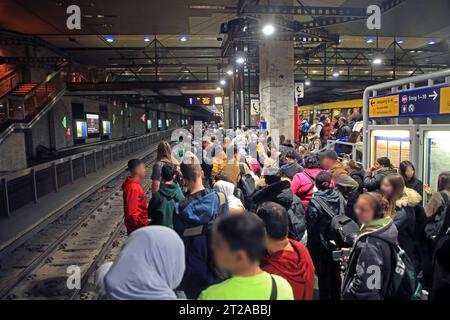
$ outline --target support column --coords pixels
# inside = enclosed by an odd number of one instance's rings
[[[261,115],[266,119],[269,131],[275,129],[279,130],[279,135],[283,134],[287,139],[294,140],[294,49],[293,42],[268,39],[261,43],[259,53],[260,86],[260,93]]]

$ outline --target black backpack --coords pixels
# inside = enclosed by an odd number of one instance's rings
[[[450,252],[450,228],[448,228],[443,236],[440,237],[437,241],[435,250],[433,256],[433,273],[432,288],[430,294],[430,299],[435,300],[446,300],[450,299],[450,266],[449,262]]]
[[[321,208],[324,212],[330,216],[331,221],[328,227],[327,234],[327,239],[322,239],[322,242],[327,249],[330,241],[334,241],[337,248],[351,248],[353,245],[358,234],[360,229],[359,225],[350,218],[345,215],[345,207],[344,200],[341,194],[339,194],[340,200],[340,208],[337,214],[333,212],[333,211],[324,200],[317,196],[313,197],[310,201],[319,209]]]
[[[238,188],[242,191],[243,195],[246,200],[245,206],[248,208],[250,207],[250,203],[248,203],[250,198],[256,190],[256,186],[255,181],[252,176],[251,174],[247,174],[245,173],[244,164],[240,163],[242,164],[239,164],[240,170],[240,179],[238,183]]]
[[[295,195],[293,195],[293,199],[291,207],[289,210],[287,210],[289,221],[289,233],[288,238],[301,242],[305,234],[306,228],[306,219],[303,204],[299,198]]]
[[[425,234],[427,238],[428,239],[433,241],[434,242],[437,236],[441,230],[445,220],[445,216],[447,207],[450,205],[450,200],[446,192],[442,191],[440,193],[443,199],[445,204],[439,208],[437,212],[430,218],[425,227]]]

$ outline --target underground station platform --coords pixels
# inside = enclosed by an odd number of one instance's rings
[[[176,300],[168,313],[180,317],[210,318],[243,315],[271,317],[303,306],[263,300],[450,300],[450,0],[395,0],[353,1],[285,0],[273,1],[243,0],[19,1],[5,0],[0,2],[0,304],[13,300]],[[209,305],[206,300],[254,300],[232,306],[224,301]]]

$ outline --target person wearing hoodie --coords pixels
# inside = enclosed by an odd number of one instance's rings
[[[334,261],[332,254],[333,251],[339,249],[328,240],[328,230],[331,222],[331,218],[322,207],[317,199],[318,198],[325,202],[336,215],[343,214],[344,200],[342,196],[336,191],[332,189],[332,177],[329,172],[323,171],[316,175],[316,186],[318,191],[314,193],[309,205],[306,217],[308,237],[308,242],[307,246],[313,260],[319,282],[319,288],[320,300],[340,300],[340,294],[341,283],[340,272],[340,266],[338,262]]]
[[[128,234],[137,229],[148,225],[147,203],[144,191],[140,181],[146,177],[146,170],[144,162],[139,159],[131,159],[128,163],[128,170],[130,171],[130,175],[125,180],[122,185],[123,194],[124,216],[124,221]]]
[[[382,300],[386,299],[393,266],[392,255],[392,246],[397,246],[397,240],[398,232],[393,220],[385,216],[385,211],[388,204],[379,193],[367,193],[360,196],[355,206],[355,213],[358,221],[362,226],[351,252],[342,287],[342,300]],[[368,283],[373,283],[369,277],[373,277],[373,271],[369,273],[368,266],[375,266],[379,268],[380,272],[379,286],[369,286]]]
[[[173,218],[174,228],[183,240],[186,250],[186,269],[181,286],[188,299],[196,299],[203,289],[220,280],[212,264],[212,256],[210,250],[210,232],[211,226],[218,217],[225,216],[229,214],[228,205],[225,195],[214,191],[212,192],[206,189],[203,184],[203,173],[198,159],[191,153],[187,153],[184,158],[180,166],[181,172],[183,176],[183,181],[189,193],[185,201],[182,201],[176,204],[175,214]]]
[[[148,215],[152,225],[162,225],[173,229],[173,217],[175,210],[175,204],[186,199],[185,198],[179,185],[175,180],[176,179],[177,169],[175,165],[166,162],[161,169],[161,181],[159,190],[153,194],[148,207]]]
[[[314,266],[310,254],[304,245],[292,239],[288,238],[289,228],[289,220],[287,212],[283,206],[273,202],[265,202],[257,209],[257,215],[264,221],[266,232],[266,248],[267,252],[262,261],[262,269],[268,273],[280,276],[287,280],[292,287],[295,300],[312,300],[314,288]]]
[[[241,214],[245,213],[246,210],[242,202],[239,198],[234,195],[235,191],[235,188],[233,184],[227,181],[223,180],[219,180],[214,184],[213,189],[224,194],[226,197],[228,203],[229,209],[229,213],[232,214]]]
[[[365,175],[364,180],[364,187],[369,191],[379,191],[381,182],[386,175],[390,174],[398,172],[392,167],[390,159],[386,157],[381,157],[376,160],[376,165],[368,169]]]
[[[289,219],[289,237],[295,240],[305,242],[305,229],[306,231],[305,212],[302,202],[296,195],[291,192],[289,180],[282,180],[280,170],[276,168],[266,168],[264,176],[266,186],[255,192],[250,201],[253,205],[251,209],[254,213],[258,206],[263,203],[270,201],[279,204],[287,210]]]
[[[334,179],[335,186],[337,191],[341,193],[345,200],[345,214],[350,218],[355,221],[357,221],[354,211],[354,207],[356,202],[358,198],[361,193],[359,190],[359,186],[357,182],[353,178],[348,175],[340,175]]]
[[[298,163],[296,155],[294,151],[290,150],[286,153],[285,158],[285,162],[281,167],[281,171],[283,175],[291,180],[293,179],[296,174],[301,172],[303,171],[303,167]]]
[[[322,171],[319,160],[318,156],[315,154],[307,156],[304,160],[304,171],[295,175],[292,181],[291,185],[291,189],[292,193],[298,196],[301,200],[303,204],[305,211],[308,209],[309,202],[312,197],[315,187],[315,183],[314,181],[318,173]]]
[[[386,213],[386,215],[392,218],[398,230],[398,241],[400,246],[406,253],[413,262],[417,272],[420,271],[420,265],[416,237],[416,218],[415,207],[421,203],[422,198],[415,190],[405,187],[405,183],[403,178],[400,174],[394,173],[396,174],[390,174],[384,177],[381,183],[381,191],[384,197],[389,203],[389,207]]]

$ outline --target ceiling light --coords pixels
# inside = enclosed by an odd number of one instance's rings
[[[240,56],[236,58],[236,63],[241,64],[245,63],[245,58],[241,56]]]
[[[104,15],[100,14],[99,15],[98,13],[97,18],[104,18]]]
[[[332,72],[332,76],[335,78],[338,78],[340,75],[339,69],[336,67],[334,67]]]
[[[372,44],[374,42],[374,38],[370,37],[366,38],[366,43],[368,44]]]
[[[114,37],[112,36],[106,36],[105,39],[106,41],[111,43],[114,42]]]
[[[381,57],[375,57],[372,62],[374,65],[378,65],[382,64],[383,61]]]
[[[429,39],[428,41],[428,45],[432,45],[436,44],[436,40],[434,39]]]
[[[221,91],[223,89],[221,87],[217,87],[216,89],[217,91]]]
[[[305,78],[304,84],[306,85],[304,86],[310,86],[311,84],[311,79],[309,78]]]
[[[233,75],[233,70],[229,69],[228,71],[227,69],[227,75]]]
[[[223,79],[221,79],[220,82],[221,85],[225,85],[226,83],[227,82]]]
[[[273,34],[275,32],[275,28],[272,24],[268,24],[264,26],[262,30],[263,33],[268,36]]]
[[[181,42],[184,42],[188,41],[188,36],[184,35],[181,35],[179,39]]]
[[[144,37],[144,42],[150,42],[151,41],[151,37],[147,36]]]

